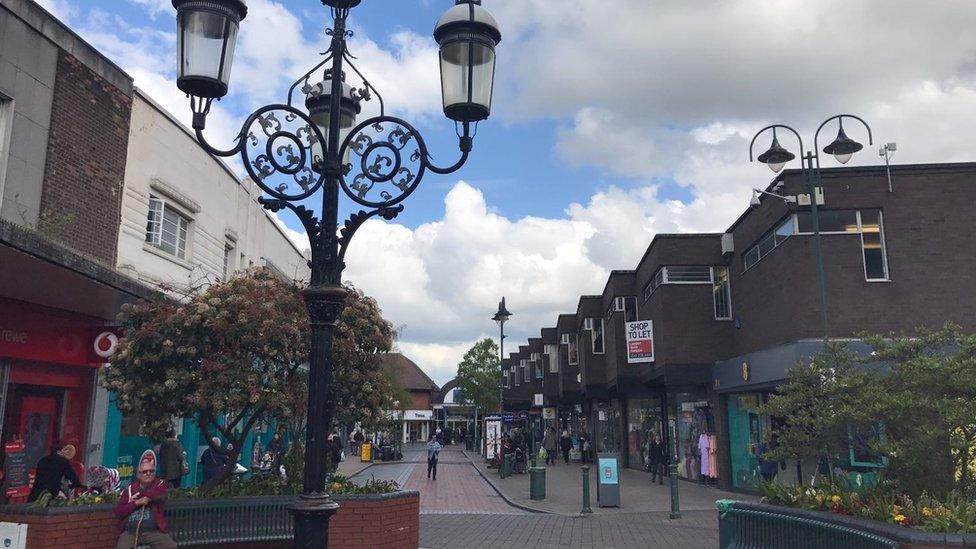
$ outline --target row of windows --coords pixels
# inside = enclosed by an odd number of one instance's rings
[[[662,266],[653,277],[644,287],[643,292],[645,302],[655,290],[663,284],[711,284],[713,289],[713,301],[714,319],[719,320],[727,320],[732,318],[732,310],[729,272],[727,266]]]
[[[827,210],[818,212],[820,234],[841,234],[860,235],[861,239],[865,280],[888,280],[888,271],[885,248],[882,211],[873,209],[871,210]],[[744,268],[748,269],[757,263],[791,235],[813,235],[813,222],[811,212],[796,212],[790,216],[747,251],[743,256]]]

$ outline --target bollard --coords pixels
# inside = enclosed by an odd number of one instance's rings
[[[589,465],[584,465],[581,467],[582,471],[583,493],[583,504],[581,513],[593,513],[590,504],[589,470]]]

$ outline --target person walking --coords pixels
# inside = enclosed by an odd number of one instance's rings
[[[217,475],[225,466],[228,460],[227,456],[214,450],[214,447],[220,447],[220,439],[216,437],[211,438],[212,446],[208,446],[201,456],[200,461],[203,471],[203,481],[206,483]]]
[[[118,526],[119,534],[116,549],[134,549],[140,545],[144,544],[157,549],[176,549],[177,545],[169,534],[164,507],[167,494],[167,482],[156,477],[154,460],[145,459],[140,461],[136,477],[120,495],[115,508],[115,515],[119,522]]]
[[[654,432],[651,440],[648,445],[648,463],[652,476],[652,484],[656,479],[660,485],[663,485],[663,469],[665,452],[663,443],[659,434]]]
[[[542,445],[546,452],[546,459],[545,464],[548,465],[550,464],[555,465],[556,461],[557,451],[556,433],[552,427],[547,427],[543,440],[543,444]]]
[[[181,485],[182,477],[188,473],[189,469],[186,460],[186,453],[181,444],[176,438],[175,430],[170,426],[166,432],[165,438],[160,444],[159,454],[160,472],[160,477],[169,483],[171,488],[179,488]]]
[[[275,474],[279,474],[282,461],[287,451],[287,446],[283,439],[280,432],[276,430],[271,441],[269,441],[265,451],[270,453],[272,457],[272,469]]]
[[[436,480],[437,474],[437,462],[442,446],[435,435],[431,437],[430,441],[426,444],[427,452],[427,464],[428,462],[427,475],[428,479],[430,479],[433,473],[433,480]]]
[[[564,459],[564,463],[567,464],[569,463],[569,453],[573,446],[572,438],[569,434],[568,430],[563,430],[559,441],[562,452]]]
[[[56,498],[61,490],[63,480],[67,479],[72,489],[84,487],[70,462],[75,453],[74,446],[56,442],[52,444],[50,453],[37,462],[35,480],[27,500],[29,503],[37,500],[44,491],[49,492],[52,498]]]

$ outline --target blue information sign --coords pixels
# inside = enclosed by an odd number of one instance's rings
[[[614,457],[609,457],[607,458],[598,458],[599,474],[599,484],[618,484],[617,467],[617,459]]]
[[[502,415],[502,420],[505,422],[509,423],[514,421],[514,413],[512,412],[504,412]]]

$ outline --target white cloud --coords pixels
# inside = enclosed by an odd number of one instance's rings
[[[150,17],[155,18],[161,14],[174,12],[171,0],[128,0],[132,3],[141,6],[149,13]]]
[[[71,4],[69,0],[35,0],[39,5],[67,25],[75,12],[74,8]]]

